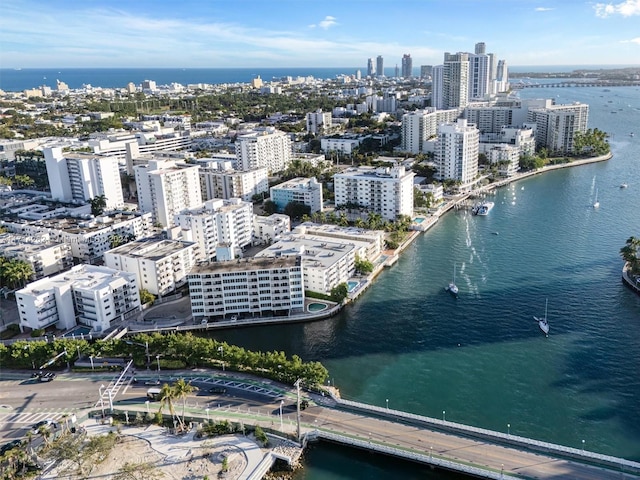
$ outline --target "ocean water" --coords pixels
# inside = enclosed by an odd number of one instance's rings
[[[9,91],[20,91],[45,85],[55,89],[57,80],[65,82],[72,89],[80,88],[84,85],[108,88],[124,88],[130,81],[139,86],[143,80],[154,80],[159,85],[178,83],[185,85],[199,83],[217,84],[230,83],[247,83],[258,76],[267,81],[288,76],[312,76],[319,79],[331,79],[343,74],[352,75],[358,70],[365,76],[367,67],[348,67],[320,68],[315,67],[265,68],[93,68],[26,68],[22,69],[0,68],[0,90]],[[579,65],[561,66],[514,66],[509,69],[513,72],[568,72],[578,69],[590,69],[624,67],[624,65],[616,66]],[[395,68],[385,68],[385,74],[389,77],[395,76]],[[412,72],[417,78],[420,74],[420,67],[415,67]]]
[[[565,169],[519,181],[501,189],[491,199],[497,204],[487,217],[475,217],[462,212],[446,214],[434,228],[420,237],[393,267],[384,272],[357,302],[334,318],[313,323],[222,332],[216,337],[253,349],[280,350],[324,363],[344,398],[380,405],[416,413],[449,420],[506,432],[509,423],[511,433],[580,448],[613,455],[640,461],[640,297],[622,285],[620,250],[629,236],[640,236],[640,87],[619,87],[607,92],[600,88],[554,88],[522,91],[520,96],[554,98],[559,104],[580,101],[591,104],[589,126],[609,132],[614,157],[606,162]],[[353,453],[346,449],[326,449],[321,445],[309,451],[300,479],[311,480],[384,478],[384,469],[372,474],[349,467]],[[532,316],[543,315],[547,298],[550,338],[543,336]],[[444,291],[457,264],[458,301]],[[382,464],[392,469],[398,461],[388,459]],[[600,208],[592,207],[597,188]]]

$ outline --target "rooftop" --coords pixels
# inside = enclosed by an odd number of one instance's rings
[[[155,239],[134,241],[120,246],[110,250],[107,253],[147,259],[156,261],[189,248],[194,247],[194,243],[173,240]]]
[[[196,266],[191,270],[190,274],[199,274],[256,270],[269,270],[285,268],[292,268],[300,265],[300,258],[296,256],[284,256],[275,258],[271,257],[256,257],[233,260],[232,261],[203,263]]]

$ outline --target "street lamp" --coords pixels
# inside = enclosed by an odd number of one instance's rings
[[[222,345],[218,347],[218,351],[221,352],[222,362],[223,373],[225,370],[224,354],[224,350]]]
[[[94,359],[93,355],[90,355],[89,357],[91,364],[92,372],[94,369],[94,364],[93,359]]]
[[[510,434],[510,425],[508,422],[507,426],[508,430],[508,437]]]
[[[444,409],[442,412],[443,419],[443,423],[445,420],[445,416],[446,412]]]
[[[102,384],[99,388],[100,403],[101,405],[102,415],[104,418],[104,411],[103,392],[103,388],[105,388],[104,384]]]
[[[282,409],[284,401],[285,400],[281,400],[280,402],[279,411],[280,419],[280,423],[281,431],[283,431],[283,418]]]
[[[585,440],[583,438],[582,443],[582,453],[584,453]]]
[[[207,417],[207,421],[208,423],[210,419],[209,414],[210,409],[208,407],[205,409]]]
[[[150,410],[149,405],[150,404],[149,400],[146,400],[145,402],[147,414],[149,415],[150,414]]]
[[[80,349],[79,345],[76,345],[77,349],[78,357],[78,362],[80,359]]]
[[[389,410],[389,400],[387,397],[386,402],[386,409]]]
[[[156,355],[157,363],[158,378],[160,375],[160,363],[159,358],[160,360],[160,355]]]

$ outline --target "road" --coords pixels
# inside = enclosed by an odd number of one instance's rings
[[[301,413],[302,433],[316,429],[358,438],[372,443],[404,449],[425,455],[467,464],[525,478],[598,480],[636,478],[640,477],[568,460],[461,436],[430,430],[426,427],[405,424],[336,408],[326,399],[316,397],[317,403],[313,403]],[[37,383],[30,380],[0,379],[0,436],[3,442],[24,436],[28,427],[37,421],[46,418],[58,419],[65,413],[72,413],[95,405],[100,385],[112,378],[105,374],[97,376],[63,374],[50,383]],[[270,395],[238,388],[227,388],[227,393],[218,395],[208,393],[210,384],[206,376],[203,383],[193,382],[202,388],[187,400],[188,415],[208,416],[233,419],[252,417],[255,422],[277,428],[282,399],[285,430],[294,431],[295,413],[291,407],[295,399],[292,391],[277,390],[282,387],[267,381],[263,384]],[[142,382],[119,391],[114,403],[115,408],[143,411],[147,408],[146,391],[149,387]],[[150,411],[157,411],[158,402],[149,405]],[[228,378],[216,374],[215,379]],[[175,408],[182,409],[181,402]]]

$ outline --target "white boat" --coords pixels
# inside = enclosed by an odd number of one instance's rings
[[[492,210],[496,203],[492,202],[484,202],[478,207],[476,215],[477,214],[478,215],[486,216]]]
[[[598,200],[598,189],[596,189],[595,200],[594,205],[593,203],[593,208],[597,208],[601,205],[600,204]]]
[[[622,183],[620,186],[621,189],[627,188],[628,186],[628,184],[626,183]]]
[[[449,283],[449,285],[447,289],[451,294],[457,297],[458,293],[458,288],[455,283],[456,266],[454,262],[454,268],[453,279],[451,283]]]
[[[547,316],[548,298],[545,303],[545,314],[544,318],[539,318],[535,316],[533,317],[535,321],[537,321],[540,329],[544,333],[546,337],[548,337],[549,329],[549,325],[547,320]]]

